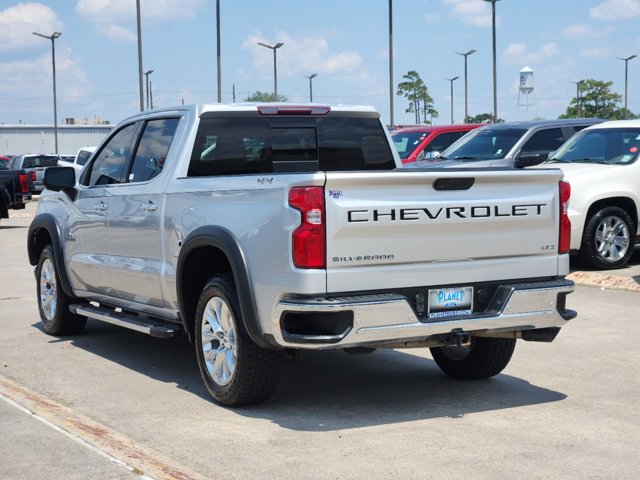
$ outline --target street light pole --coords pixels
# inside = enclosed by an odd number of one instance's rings
[[[217,43],[217,99],[218,103],[221,103],[221,57],[220,24],[220,0],[216,0],[216,21]]]
[[[483,0],[492,3],[492,27],[493,49],[493,122],[497,123],[498,116],[497,109],[497,79],[496,56],[496,28],[495,5],[498,0]]]
[[[137,32],[138,54],[138,68],[139,90],[139,95],[140,111],[144,111],[144,105],[143,82],[143,73],[142,50],[141,21],[140,0],[136,0],[137,26]]]
[[[453,82],[459,78],[459,76],[455,76],[457,77],[449,78],[445,78],[446,80],[450,82],[450,88],[451,108],[451,122],[449,123],[453,124],[454,123],[453,106]]]
[[[41,34],[36,32],[31,32],[35,35],[47,39],[51,41],[52,53],[52,65],[53,87],[53,99],[54,121],[54,135],[55,153],[58,154],[58,138],[57,115],[57,104],[56,81],[55,54],[55,40],[61,36],[61,32],[55,32],[49,36]]]
[[[313,102],[312,82],[312,79],[316,77],[318,75],[315,73],[309,76],[303,76],[308,79],[309,79],[309,88],[310,102]]]
[[[151,70],[147,70],[144,74],[146,78],[146,106],[147,110],[150,109],[150,88],[149,75],[153,73],[155,71]]]
[[[574,81],[570,82],[576,84],[576,118],[580,118],[580,93],[581,95],[580,87],[581,81],[573,82]]]
[[[390,121],[389,125],[392,126],[394,125],[394,92],[393,69],[393,22],[392,13],[393,9],[392,0],[389,0],[388,5],[388,19],[389,23],[388,27],[389,31],[389,87],[390,109]]]
[[[465,106],[464,119],[463,123],[467,123],[468,115],[468,88],[467,65],[467,57],[477,51],[473,49],[465,53],[455,52],[459,55],[464,56],[464,94],[465,100],[464,102]]]
[[[274,66],[274,101],[278,101],[277,86],[277,68],[276,53],[277,49],[283,46],[283,43],[278,43],[273,46],[258,42],[257,44],[266,48],[273,50]]]
[[[630,56],[625,58],[617,57],[619,59],[624,61],[625,63],[625,90],[624,101],[625,117],[623,118],[627,119],[628,117],[627,103],[628,85],[628,62],[633,59],[638,55],[632,55]]]

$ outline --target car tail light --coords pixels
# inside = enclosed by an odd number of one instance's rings
[[[292,234],[293,246],[293,263],[297,268],[318,269],[326,268],[325,255],[325,225],[324,188],[315,186],[293,187],[289,193],[289,205],[301,212],[301,224]]]
[[[563,254],[568,253],[570,249],[571,222],[568,216],[568,209],[571,190],[569,183],[562,181],[559,182],[560,204],[560,221],[559,240],[558,253]]]
[[[34,182],[35,182],[37,177],[36,178],[36,174],[35,170],[32,170],[30,173],[31,181]]]
[[[19,173],[19,180],[22,194],[30,192],[29,191],[29,180],[26,174],[25,173],[21,173],[20,175]]]

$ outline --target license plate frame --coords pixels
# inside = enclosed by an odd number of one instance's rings
[[[433,289],[428,289],[428,300],[427,317],[430,319],[442,319],[452,317],[468,316],[472,314],[473,310],[473,286],[464,286],[462,287],[453,287]]]

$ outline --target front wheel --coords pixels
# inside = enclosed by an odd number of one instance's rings
[[[195,338],[196,354],[201,375],[210,394],[220,404],[233,407],[257,404],[267,400],[274,392],[278,382],[282,363],[282,352],[263,349],[253,342],[246,331],[241,315],[235,285],[228,275],[216,275],[209,280],[203,289],[198,303],[195,323]]]
[[[627,264],[633,252],[633,240],[635,236],[633,221],[626,211],[618,207],[612,206],[602,208],[590,217],[585,225],[580,254],[581,258],[591,266],[597,269],[610,269],[621,268]]]
[[[468,380],[484,379],[497,375],[506,367],[510,360],[517,340],[513,338],[502,338],[472,337],[470,346],[455,346],[435,347],[430,349],[433,359],[443,372],[449,376],[457,379]]]
[[[39,312],[43,326],[46,332],[52,335],[67,335],[78,334],[84,329],[87,318],[71,313],[69,308],[72,298],[66,295],[61,287],[52,246],[48,244],[42,251],[36,268],[37,288],[37,295]]]

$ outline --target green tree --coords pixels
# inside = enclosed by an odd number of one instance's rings
[[[434,109],[433,99],[428,92],[427,86],[416,71],[410,71],[402,77],[404,81],[399,83],[396,94],[403,96],[409,101],[409,106],[405,111],[407,114],[413,112],[415,116],[415,124],[421,123],[421,111],[423,115],[424,123],[430,123],[426,117],[437,118],[439,113]]]
[[[610,120],[621,119],[625,119],[625,109],[618,106],[622,101],[622,95],[610,91],[613,82],[607,82],[591,79],[587,79],[579,82],[579,88],[580,96],[572,99],[564,114],[560,115],[560,118],[574,118],[578,117],[587,118],[600,118]],[[627,111],[626,118],[637,118],[637,115]]]
[[[466,123],[492,123],[493,115],[490,113],[483,113],[473,116],[468,116],[466,120]],[[504,123],[504,119],[498,118],[497,124],[498,123]]]
[[[273,93],[264,92],[260,91],[256,91],[248,96],[244,101],[251,102],[288,102],[287,96],[279,95],[275,98]]]

